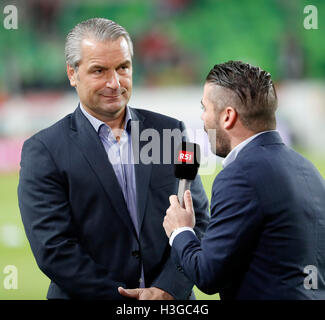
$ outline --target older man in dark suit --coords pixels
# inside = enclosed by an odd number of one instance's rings
[[[76,111],[50,127],[38,133],[26,141],[23,146],[18,194],[22,218],[31,247],[39,267],[51,280],[47,298],[63,299],[67,298],[86,299],[122,299],[129,297],[140,299],[188,299],[191,295],[193,284],[176,265],[171,262],[168,240],[162,227],[164,213],[169,204],[168,195],[177,191],[177,181],[173,173],[173,163],[167,159],[173,159],[174,145],[178,139],[173,140],[167,150],[160,139],[151,151],[146,146],[149,136],[162,138],[164,130],[184,131],[183,122],[155,113],[132,108],[127,105],[131,95],[132,85],[132,42],[125,29],[111,20],[95,18],[78,24],[68,35],[66,45],[67,72],[71,85],[75,87],[81,102]],[[199,177],[193,183],[192,191],[198,220],[196,231],[200,238],[208,222],[207,208],[208,202]],[[138,288],[137,292],[131,296],[122,288]],[[146,140],[141,137],[144,131]]]

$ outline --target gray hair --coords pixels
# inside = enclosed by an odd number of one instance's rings
[[[123,27],[111,20],[103,18],[93,18],[82,22],[76,25],[68,34],[66,39],[65,48],[65,53],[66,63],[72,67],[76,70],[81,59],[81,41],[87,38],[92,38],[101,41],[113,41],[117,39],[122,36],[127,41],[131,56],[133,56],[133,46],[132,41],[127,31]]]

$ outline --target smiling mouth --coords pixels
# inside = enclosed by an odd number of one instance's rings
[[[121,94],[117,95],[105,95],[101,94],[102,97],[103,95],[103,97],[112,99],[117,98],[121,96]]]

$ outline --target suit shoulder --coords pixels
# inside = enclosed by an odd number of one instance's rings
[[[154,122],[160,123],[165,125],[168,124],[172,125],[173,126],[179,126],[179,124],[181,121],[175,118],[159,113],[143,109],[133,108],[132,109],[132,110],[140,115],[145,118],[145,121]]]
[[[255,171],[262,170],[266,173],[272,173],[274,168],[284,168],[289,169],[296,168],[300,166],[314,166],[307,158],[297,152],[284,144],[280,145],[258,145],[246,150],[242,150],[238,155],[238,161],[235,161],[236,164],[241,166],[245,171],[253,170]]]
[[[70,125],[70,122],[72,114],[68,114],[63,118],[56,122],[52,125],[46,128],[41,130],[30,137],[27,141],[38,140],[44,143],[48,142],[49,141],[59,141],[59,136],[61,136],[66,133]]]
[[[221,170],[217,175],[216,178],[221,179],[228,179],[230,175],[231,176],[235,176],[244,174],[244,170],[242,170],[242,166],[238,163],[235,161],[234,161]]]
[[[270,163],[269,162],[268,156],[262,148],[260,151],[259,146],[253,148],[248,151],[243,149],[238,154],[235,160],[229,164],[223,169],[219,173],[216,177],[213,184],[213,190],[217,187],[234,185],[239,184],[251,185],[255,185],[255,177],[266,174],[269,170]]]

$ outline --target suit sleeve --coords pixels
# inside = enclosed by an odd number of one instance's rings
[[[213,294],[219,292],[230,284],[235,279],[237,274],[240,274],[239,270],[243,268],[247,265],[254,247],[261,232],[262,220],[262,210],[258,201],[256,191],[249,184],[245,173],[236,170],[231,175],[221,172],[215,180],[212,191],[211,208],[211,218],[206,232],[201,241],[189,231],[185,231],[176,236],[173,243],[172,252],[173,259],[182,266],[186,274],[200,290],[209,294]]]
[[[122,299],[116,288],[125,284],[112,280],[106,268],[98,264],[84,251],[77,238],[68,199],[68,185],[64,182],[64,178],[58,171],[50,153],[42,142],[34,137],[28,140],[24,144],[22,152],[20,178],[18,189],[19,206],[25,230],[38,265],[43,272],[54,282],[62,288],[71,298],[86,299]]]
[[[168,292],[177,299],[183,300],[188,299],[191,294],[193,286],[193,281],[186,276],[183,269],[179,263],[173,261],[170,256],[166,262],[162,271],[152,285],[160,288]],[[196,219],[196,224],[194,230],[200,240],[207,227],[209,219],[208,213],[209,203],[199,175],[197,175],[191,186],[191,191]],[[180,121],[180,126],[182,133],[185,129],[184,124]],[[167,247],[169,251],[170,249],[169,243]]]

